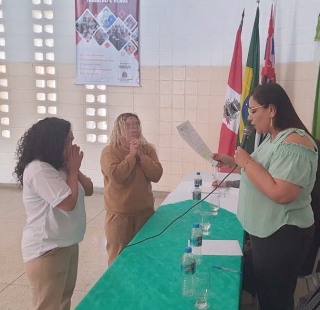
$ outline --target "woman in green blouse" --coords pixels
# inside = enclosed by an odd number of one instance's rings
[[[314,218],[310,204],[312,191],[316,177],[318,157],[318,151],[316,145],[309,132],[296,113],[288,96],[280,85],[274,83],[259,86],[252,92],[249,103],[249,114],[248,119],[258,134],[268,134],[262,143],[250,156],[242,147],[237,148],[234,158],[221,154],[214,154],[213,159],[218,160],[218,167],[232,168],[237,164],[237,169],[241,174],[241,180],[237,216],[243,227],[249,234],[252,246],[252,256],[256,287],[261,310],[292,310],[294,306],[294,294],[299,269],[311,244],[314,231]]]

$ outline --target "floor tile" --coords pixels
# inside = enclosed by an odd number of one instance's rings
[[[94,227],[99,228],[104,230],[104,224],[106,212],[104,211],[103,211],[94,218],[88,222],[87,223],[87,228],[90,227]]]
[[[107,254],[105,248],[106,241],[104,231],[102,228],[88,227],[85,236],[84,240],[80,243],[78,275],[77,279],[76,288],[78,290],[85,291],[89,291],[91,288],[97,281],[107,269]]]
[[[27,218],[24,206],[22,200],[21,196],[17,196],[12,199],[7,201],[8,202],[0,202],[0,222],[11,222],[26,223]]]
[[[16,285],[10,285],[0,292],[0,309],[11,310],[23,310],[28,309],[30,297],[29,294],[29,288],[28,286]]]
[[[0,282],[0,293],[6,286],[7,288],[7,284],[1,284]]]
[[[18,187],[5,186],[1,186],[0,189],[0,205],[1,205],[6,202],[15,198],[16,197],[21,197],[21,192]]]
[[[15,280],[12,284],[20,285],[24,285],[29,286],[29,281],[25,272],[20,276],[20,277]]]
[[[15,257],[22,257],[21,250],[21,244],[22,232],[25,225],[24,223],[6,222],[0,222],[0,256]]]
[[[25,272],[25,268],[23,263],[22,260],[21,255],[14,257],[8,257],[0,256],[0,283],[5,284],[10,284],[18,278]]]
[[[91,196],[87,197],[85,197],[85,203],[87,222],[89,222],[90,221],[102,212],[104,211],[103,195],[99,193],[95,193]]]
[[[87,293],[88,292],[84,291],[75,290],[72,297],[71,302],[71,309],[75,309],[75,308],[85,296]]]
[[[167,196],[168,195],[164,195],[158,196],[156,194],[155,198],[155,202],[154,204],[156,211],[157,209],[161,204]]]

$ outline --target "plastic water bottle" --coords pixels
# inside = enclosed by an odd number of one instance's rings
[[[199,226],[199,223],[194,223],[193,225],[193,229],[191,230],[190,239],[190,243],[192,250],[192,254],[194,255],[196,262],[196,264],[200,264],[201,263],[202,247],[202,230]]]
[[[199,187],[202,186],[202,177],[199,171],[198,173],[197,171],[196,176],[194,180],[194,185],[197,185],[198,183]]]
[[[201,189],[199,188],[199,184],[196,184],[194,189],[193,192],[193,200],[201,200]]]
[[[194,292],[194,275],[196,271],[196,262],[193,254],[192,253],[191,247],[187,247],[185,248],[185,252],[183,255],[181,259],[182,287],[182,295],[185,296],[192,296]]]

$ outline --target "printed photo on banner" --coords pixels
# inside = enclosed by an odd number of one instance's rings
[[[76,51],[77,67],[76,84],[126,86],[140,86],[139,41],[139,0],[123,1],[109,1],[99,2],[83,0],[76,0],[76,18],[75,22],[76,36]]]

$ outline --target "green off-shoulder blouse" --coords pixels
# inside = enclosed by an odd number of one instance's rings
[[[304,130],[298,129],[288,129],[279,133],[274,141],[270,142],[270,135],[266,137],[263,143],[251,154],[252,158],[269,172],[273,178],[286,181],[301,187],[301,191],[299,196],[294,202],[287,204],[277,204],[271,200],[254,187],[246,175],[245,171],[242,171],[237,216],[243,227],[250,234],[262,238],[267,237],[271,235],[284,225],[288,224],[304,228],[310,227],[314,222],[313,214],[310,203],[311,201],[311,192],[313,188],[316,177],[318,154],[314,141],[310,138],[315,146],[315,151],[299,144],[282,142],[286,137],[294,132],[300,135],[309,137]]]

